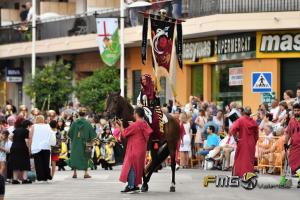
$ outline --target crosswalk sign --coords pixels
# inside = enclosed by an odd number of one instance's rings
[[[272,73],[270,72],[256,72],[252,73],[252,92],[255,93],[267,93],[272,92]]]

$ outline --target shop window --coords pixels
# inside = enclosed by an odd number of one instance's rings
[[[133,87],[132,85],[133,90],[133,94],[132,99],[133,97],[132,101],[134,105],[136,105],[138,96],[139,96],[141,88],[141,82],[140,84],[141,76],[141,70],[135,70],[132,72],[133,82]]]
[[[191,95],[199,97],[201,99],[203,99],[203,66],[201,65],[194,65],[196,66],[192,66],[191,71]]]
[[[229,81],[229,79],[230,73],[230,68],[238,68],[234,70],[232,70],[231,71],[232,74],[232,71],[238,71],[240,70],[237,70],[242,68],[242,64],[241,63],[237,63],[235,64],[223,64],[213,65],[212,68],[212,100],[217,102],[218,106],[221,108],[223,108],[231,102],[234,101],[242,105],[243,91],[242,86],[242,82],[238,83],[233,83]],[[236,76],[242,79],[243,75],[244,74],[241,74]]]

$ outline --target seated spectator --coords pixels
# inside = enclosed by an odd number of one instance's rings
[[[268,159],[269,163],[269,165],[271,165],[274,167],[270,167],[268,171],[269,174],[271,174],[275,172],[276,166],[280,166],[281,162],[284,157],[284,155],[285,151],[283,151],[283,147],[285,139],[284,130],[286,130],[282,127],[281,127],[276,130],[275,135],[278,139],[277,139],[273,142],[271,147],[264,152],[265,153],[265,157]]]
[[[222,110],[218,110],[215,117],[214,115],[213,118],[213,122],[219,126],[219,130],[223,130],[224,129],[224,125],[223,112]]]
[[[262,131],[263,131],[264,128],[266,124],[270,124],[273,125],[272,120],[273,122],[273,118],[272,114],[268,113],[267,113],[263,115],[263,118],[259,126],[259,130]]]
[[[206,140],[208,135],[208,132],[207,131],[209,126],[213,126],[214,128],[214,132],[217,133],[219,132],[219,128],[217,124],[216,124],[212,121],[212,117],[211,119],[208,119],[208,121],[204,126],[202,129],[202,134],[201,136],[202,140]]]
[[[266,158],[265,152],[266,152],[271,148],[273,140],[273,128],[271,124],[266,124],[263,129],[263,133],[262,137],[260,137],[257,143],[257,155],[259,159],[261,164],[265,165],[269,164],[268,160],[269,160],[267,156]],[[267,169],[264,167],[259,170],[261,170],[265,171]]]
[[[209,159],[210,159],[216,162],[215,163],[214,166],[217,167],[220,160],[222,163],[224,156],[225,158],[225,166],[224,171],[226,171],[230,170],[230,160],[231,154],[234,150],[236,142],[235,141],[234,137],[229,133],[225,136],[225,138],[221,140],[219,146],[215,147],[214,150],[210,151],[210,152],[208,155]]]
[[[217,134],[216,135],[216,130],[214,126],[210,125],[209,127],[208,125],[207,132],[208,134],[206,144],[203,148],[204,149],[200,151],[200,155],[204,156],[208,155],[210,151],[214,149],[215,147],[219,146],[219,138]]]

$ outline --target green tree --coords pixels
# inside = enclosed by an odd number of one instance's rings
[[[104,109],[105,101],[108,93],[118,90],[120,86],[119,73],[117,68],[116,67],[112,67],[106,66],[94,72],[92,76],[86,78],[78,82],[76,89],[76,95],[80,102],[82,104],[97,112],[102,112]]]
[[[33,79],[25,86],[25,90],[26,94],[32,98],[36,97],[35,98],[36,106],[37,107],[44,110],[49,108],[57,110],[61,107],[68,101],[71,94],[74,90],[72,83],[72,75],[71,66],[68,64],[65,65],[62,60],[48,65],[47,65],[41,69],[37,69],[37,71],[34,79]]]

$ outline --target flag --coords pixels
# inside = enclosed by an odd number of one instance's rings
[[[111,66],[115,65],[118,60],[119,60],[120,56],[120,45],[119,41],[118,24],[118,19],[116,18],[98,18],[96,19],[97,31],[97,41],[99,48],[100,54],[103,61],[106,65]]]
[[[171,21],[166,21],[158,19],[152,17],[150,18],[151,34],[151,39],[152,53],[155,65],[156,71],[160,70],[162,74],[170,75],[169,74],[171,65],[172,58],[175,56],[173,52],[174,42],[175,23]]]
[[[183,41],[182,34],[182,21],[165,16],[161,16],[145,13],[144,14],[144,18],[142,36],[142,63],[145,64],[146,62],[147,46],[148,26],[150,26],[150,42],[152,53],[152,60],[155,76],[155,84],[159,94],[160,90],[160,77],[164,77],[168,78],[172,91],[174,98],[176,95],[175,89],[176,71],[176,54],[179,66],[182,70],[182,46]]]

